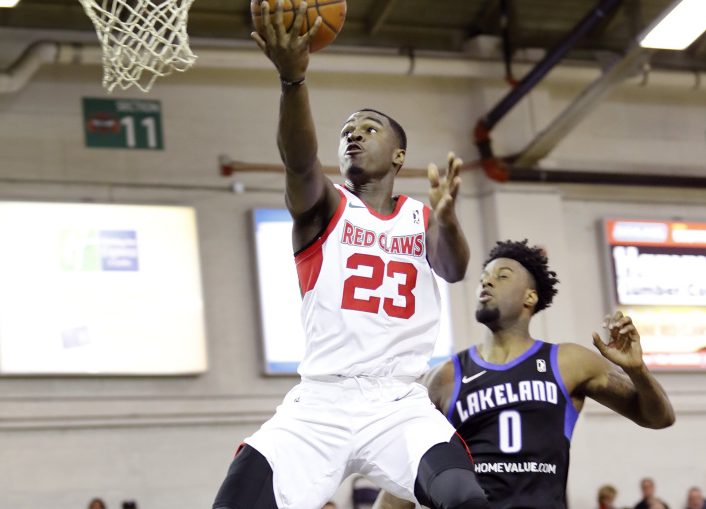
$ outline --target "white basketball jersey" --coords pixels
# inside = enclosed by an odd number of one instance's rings
[[[422,202],[401,195],[392,214],[384,216],[367,207],[365,203],[346,189],[336,185],[342,197],[338,208],[323,234],[295,257],[303,299],[302,316],[306,341],[304,357],[298,371],[304,378],[327,375],[417,377],[426,372],[438,332],[440,309],[440,295],[426,255],[426,232],[429,210]]]

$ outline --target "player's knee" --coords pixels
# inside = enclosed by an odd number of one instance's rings
[[[478,483],[474,474],[471,470],[459,468],[453,468],[440,472],[431,482],[429,488],[429,497],[436,509],[487,509],[489,506],[484,492]]]
[[[415,488],[415,495],[420,503],[434,509],[485,509],[489,507],[484,493],[478,482],[473,470],[472,461],[464,445],[454,440],[448,443],[441,443],[434,446],[426,452],[420,461]]]

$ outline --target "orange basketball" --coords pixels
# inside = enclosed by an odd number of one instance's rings
[[[334,40],[343,26],[347,9],[346,0],[307,0],[306,19],[302,26],[300,33],[305,34],[313,24],[319,15],[322,19],[322,23],[318,31],[309,41],[309,50],[314,52],[324,48]],[[294,14],[298,9],[301,0],[283,0],[283,24],[288,31],[291,27],[294,19]],[[255,29],[261,36],[264,32],[264,24],[259,0],[251,0],[251,13]],[[270,8],[270,15],[273,16],[276,6],[276,0],[267,0]]]

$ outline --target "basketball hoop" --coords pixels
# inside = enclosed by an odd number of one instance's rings
[[[124,90],[134,85],[144,92],[148,92],[158,77],[166,76],[175,71],[184,72],[192,66],[196,58],[189,46],[188,34],[186,30],[189,9],[194,0],[79,0],[95,27],[103,52],[103,86],[110,92],[117,86]]]

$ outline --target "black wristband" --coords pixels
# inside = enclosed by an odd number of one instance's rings
[[[289,81],[280,76],[280,80],[283,86],[291,87],[296,86],[298,86],[305,82],[306,77],[302,77],[301,79],[293,81]]]

